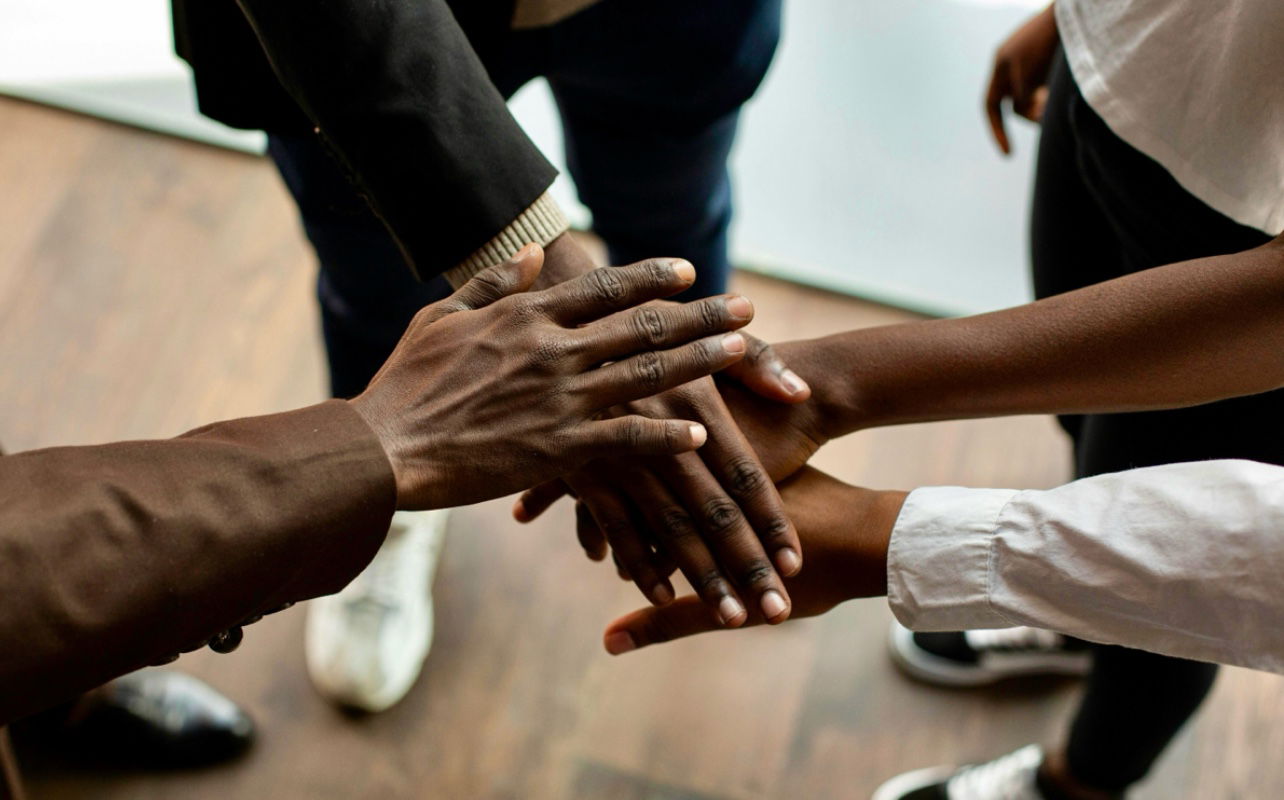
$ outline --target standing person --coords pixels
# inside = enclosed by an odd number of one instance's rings
[[[567,235],[565,217],[546,191],[554,172],[513,121],[502,101],[535,76],[547,76],[564,123],[567,163],[615,264],[648,254],[683,256],[697,265],[701,276],[686,296],[714,294],[725,286],[731,199],[727,163],[741,104],[755,92],[771,60],[779,34],[780,0],[713,0],[695,5],[675,0],[521,0],[393,2],[379,7],[337,2],[319,10],[312,4],[222,0],[174,0],[178,52],[192,65],[202,112],[232,126],[268,130],[270,154],[291,192],[320,263],[317,289],[334,397],[350,397],[365,387],[415,310],[530,240],[547,246],[550,283],[593,267]],[[431,581],[446,524],[445,510],[395,518],[387,542],[367,573],[339,595],[310,606],[306,645],[309,674],[323,694],[344,705],[371,711],[386,709],[410,691],[432,639]],[[733,610],[723,622],[738,625],[747,617],[737,592],[751,594],[780,621],[788,615],[787,595],[768,557],[789,575],[800,567],[794,534],[770,481],[744,478],[762,470],[707,380],[686,391],[702,409],[713,447],[700,458],[745,512],[735,536],[749,545],[717,560],[733,577],[708,582],[709,607]],[[804,400],[807,388],[769,355],[751,346],[748,382],[785,401]],[[373,213],[344,174],[350,171],[379,214]],[[704,526],[717,534],[718,519]]]
[[[1284,8],[1274,0],[1127,0],[1058,0],[999,48],[987,102],[996,140],[1008,152],[1000,102],[1010,97],[1014,110],[1042,123],[1031,224],[1035,292],[1042,298],[1170,262],[1240,251],[1261,245],[1284,229]],[[1089,800],[1120,797],[1145,775],[1212,688],[1216,666],[1115,647],[1091,646],[1028,628],[1000,634],[893,634],[897,662],[911,665],[915,676],[945,685],[975,683],[1082,663],[1087,672],[1085,692],[1064,742],[1044,755],[1029,748],[969,771],[967,780],[935,777],[898,797],[970,800],[1005,797]],[[1207,459],[1242,458],[1284,465],[1284,436],[1279,425],[1284,396],[1278,391],[1181,410],[1063,416],[1060,422],[1073,439],[1076,478],[1138,467]],[[1017,795],[1003,792],[1018,783],[1030,787]]]

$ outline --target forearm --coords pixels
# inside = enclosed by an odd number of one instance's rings
[[[921,489],[909,495],[892,534],[888,558],[889,605],[902,622],[916,631],[1029,625],[1058,631],[1093,641],[1128,646],[1176,656],[1284,672],[1284,598],[1277,585],[1284,568],[1284,468],[1244,461],[1215,461],[1147,468],[1086,479],[1047,491],[976,490],[951,487]]]
[[[547,242],[532,233],[559,224],[550,214],[530,214],[557,174],[514,120],[445,0],[384,0],[375,4],[353,0],[239,0],[282,84],[309,116],[398,241],[417,274],[424,280],[473,260],[512,227],[511,238]],[[499,263],[526,243],[522,240],[489,263]],[[527,215],[526,224],[513,225]]]
[[[796,345],[805,355],[790,362],[813,385],[831,437],[876,425],[1013,414],[1115,412],[1185,406],[1270,390],[1284,383],[1284,238],[1247,252],[1168,265],[1015,308],[978,316],[858,330]]]
[[[339,590],[374,554],[386,530],[397,497],[391,470],[372,431],[344,401],[333,401],[298,411],[215,424],[169,440],[41,450],[0,457],[0,578],[6,598],[0,613],[0,723],[206,641],[213,634],[283,604]]]

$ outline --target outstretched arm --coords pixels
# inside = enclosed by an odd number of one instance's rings
[[[1120,412],[1187,406],[1284,387],[1284,240],[1283,236],[1250,251],[1162,266],[1014,308],[970,317],[861,329],[827,337],[778,345],[778,350],[811,385],[817,423],[826,439],[878,425],[1021,414]]]
[[[1043,492],[950,487],[922,488],[910,493],[872,491],[849,486],[806,467],[781,489],[810,558],[808,569],[789,581],[796,617],[818,615],[849,599],[888,594],[889,605],[900,621],[915,630],[954,630],[1031,625],[1093,641],[1127,646],[1175,656],[1284,672],[1284,595],[1277,590],[1284,560],[1284,468],[1247,461],[1215,461],[1146,468],[1088,478]],[[661,608],[645,608],[614,621],[605,632],[605,646],[614,654],[718,628],[701,611],[698,600],[689,596]]]
[[[687,452],[703,444],[706,430],[685,419],[628,417],[602,421],[601,410],[698,378],[737,360],[744,352],[743,338],[731,331],[749,322],[751,307],[732,314],[728,296],[663,307],[634,307],[683,290],[695,277],[690,264],[670,259],[592,273],[548,290],[527,292],[540,270],[540,251],[532,246],[508,263],[481,273],[457,293],[420,311],[391,357],[361,396],[281,414],[217,423],[172,439],[33,451],[0,457],[0,725],[139,667],[200,647],[214,636],[285,604],[338,590],[364,567],[381,543],[393,510],[449,506],[495,497],[570,471],[607,452],[636,456]]]

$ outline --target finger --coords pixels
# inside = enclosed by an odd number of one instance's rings
[[[632,581],[628,571],[625,567],[616,551],[613,549],[611,550],[612,560],[616,569],[617,575],[621,580],[627,582]]]
[[[677,566],[706,606],[705,614],[722,626],[738,626],[746,617],[745,603],[726,578],[714,554],[702,537],[696,522],[667,486],[649,470],[632,469],[621,483],[649,532],[658,542],[658,550],[664,554],[663,558],[652,556],[649,566],[657,576],[671,574],[660,564],[671,561]]]
[[[658,420],[636,414],[607,420],[586,422],[577,431],[578,440],[574,445],[583,454],[585,462],[608,456],[674,455],[699,448],[707,440],[707,432],[704,426],[698,423],[680,420]]]
[[[800,403],[810,398],[811,390],[807,383],[788,367],[769,344],[749,334],[744,334],[747,341],[746,355],[743,359],[725,369],[724,374],[738,381],[757,394],[771,400],[786,403]]]
[[[987,92],[985,100],[985,108],[989,121],[992,135],[1001,151],[1005,155],[1010,154],[1011,150],[1003,118],[1002,101],[1010,92],[1006,67],[1000,63],[996,63]]]
[[[618,360],[631,354],[669,348],[690,342],[695,339],[735,330],[744,326],[753,319],[753,306],[746,298],[738,296],[718,296],[691,303],[652,304],[615,314],[581,328],[574,333],[581,343],[579,350],[586,365]]]
[[[739,332],[699,340],[679,348],[660,352],[648,351],[598,369],[586,371],[572,379],[570,384],[584,399],[590,411],[602,410],[620,404],[649,397],[707,376],[743,358],[747,344],[745,336]]]
[[[1037,123],[1041,123],[1046,108],[1049,90],[1046,85],[1037,88],[1033,93],[1025,115],[1030,121]]]
[[[433,320],[454,312],[479,309],[508,296],[526,291],[537,279],[543,265],[544,254],[542,249],[536,242],[527,245],[505,262],[479,272],[449,297],[428,307]]]
[[[789,617],[790,606],[788,594],[760,541],[738,505],[724,490],[699,456],[685,455],[676,459],[656,460],[657,469],[676,497],[681,508],[690,509],[695,536],[710,549],[720,568],[718,575],[729,577],[746,601],[760,608],[764,616],[773,623],[782,622]],[[694,549],[683,545],[685,536],[677,526],[670,524],[666,529],[655,532],[667,554],[674,559],[686,575],[683,557]],[[693,586],[702,597],[708,597],[699,584],[714,579],[710,573],[698,573]]]
[[[582,324],[637,305],[676,294],[691,285],[695,276],[695,270],[689,262],[680,259],[662,258],[648,260],[624,267],[602,267],[537,293],[535,300],[551,318],[566,326]]]
[[[522,523],[527,523],[534,520],[561,498],[569,494],[569,489],[561,479],[556,479],[538,485],[523,492],[514,505],[512,513],[515,520]]]
[[[612,622],[604,633],[604,647],[610,655],[619,655],[647,646],[724,628],[710,618],[700,599],[694,596],[686,596],[664,606],[639,609]]]
[[[599,562],[605,559],[609,551],[609,543],[594,519],[590,511],[583,501],[577,501],[575,507],[577,537],[581,546],[590,560]],[[671,573],[665,571],[666,576]]]
[[[724,420],[721,416],[709,419],[716,434],[699,456],[741,512],[781,574],[789,578],[801,570],[801,547],[797,531],[786,512],[778,491],[749,442],[728,414]]]
[[[653,566],[651,548],[634,523],[632,510],[621,495],[605,485],[591,484],[581,492],[581,498],[609,543],[620,577],[633,582],[652,603],[659,604],[670,602],[676,596],[667,578],[658,574]]]

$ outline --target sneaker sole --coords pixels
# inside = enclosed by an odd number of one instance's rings
[[[946,781],[953,775],[957,767],[936,766],[917,770],[901,774],[890,779],[879,786],[872,795],[871,800],[899,800],[911,792]]]
[[[1083,677],[1091,669],[1091,658],[1089,652],[1027,658],[1019,668],[997,669],[978,664],[964,665],[925,651],[913,641],[913,632],[894,622],[888,638],[888,649],[893,662],[902,672],[912,678],[931,685],[961,688],[966,688],[990,685],[1009,679],[1021,677]]]

